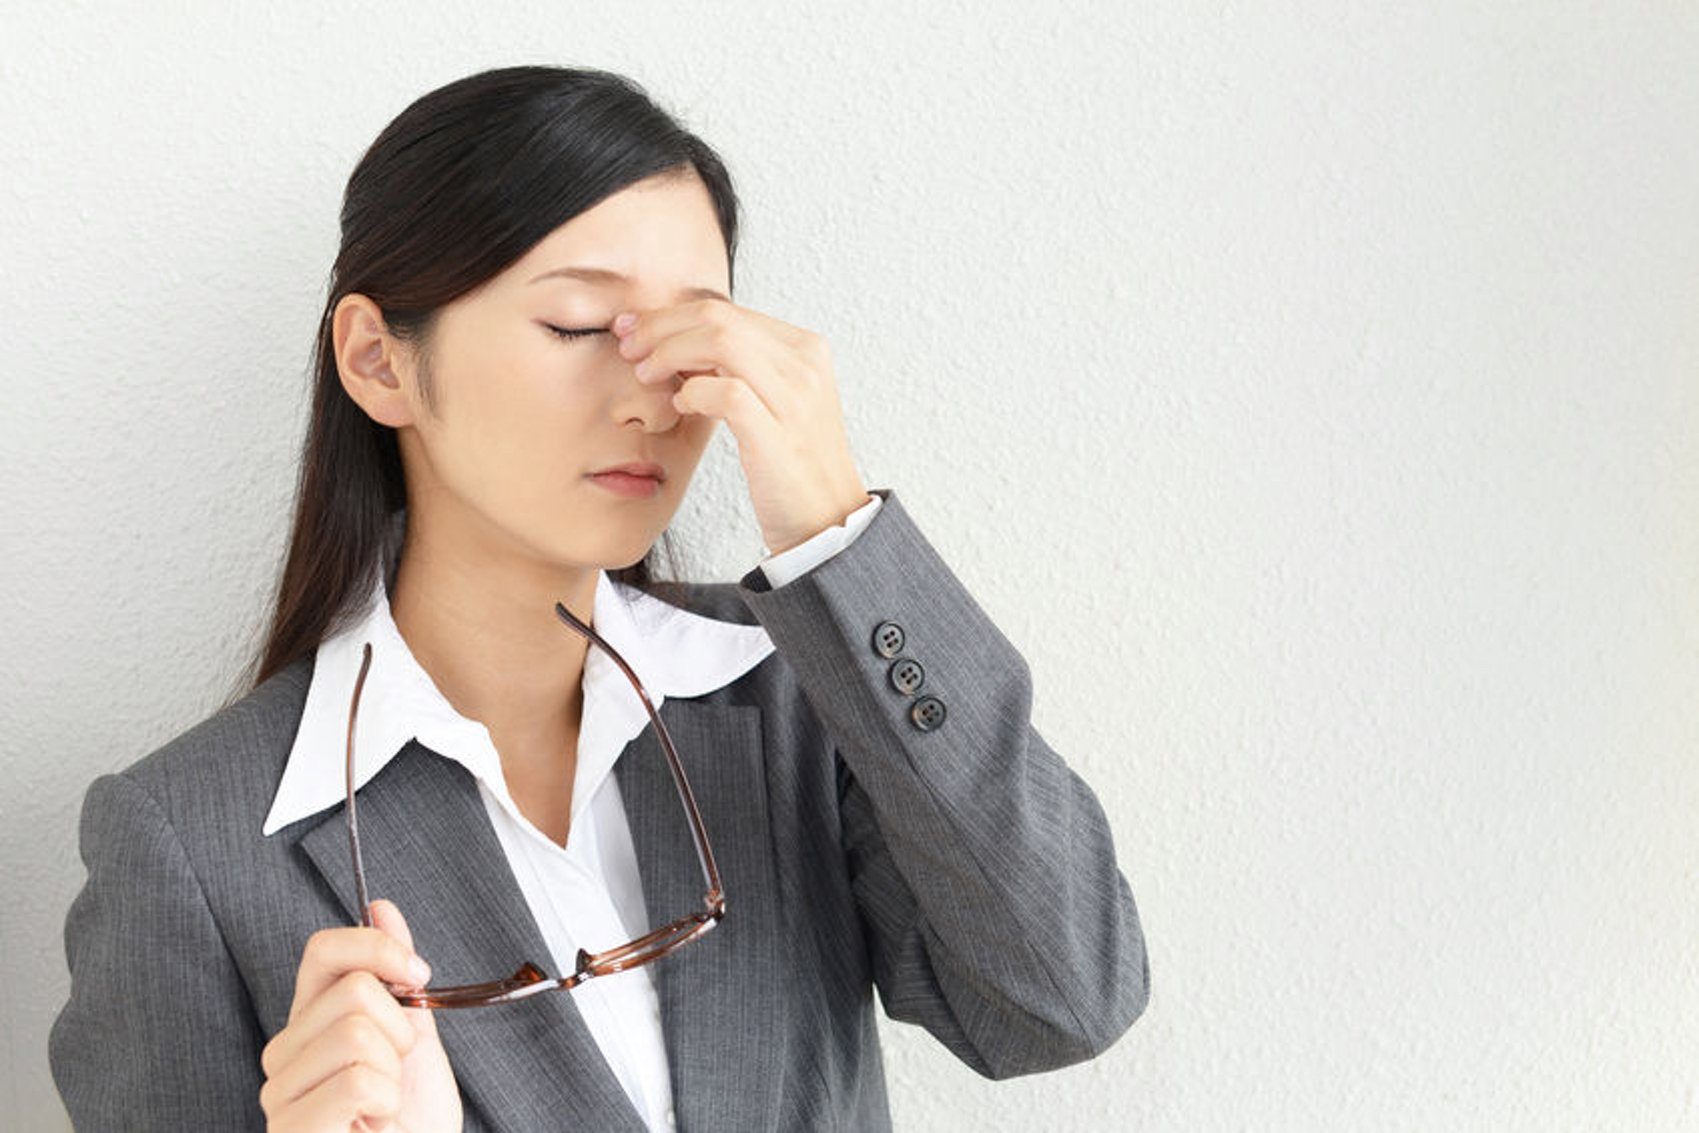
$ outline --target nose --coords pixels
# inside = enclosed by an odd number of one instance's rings
[[[664,379],[645,383],[636,378],[634,365],[622,360],[615,364],[618,370],[617,387],[611,401],[611,412],[617,424],[623,427],[636,423],[645,433],[664,433],[675,427],[682,416],[672,405],[672,396],[681,388],[682,380],[676,373]]]

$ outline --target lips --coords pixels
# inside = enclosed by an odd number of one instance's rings
[[[660,465],[648,462],[631,462],[596,470],[590,475],[595,476],[614,474],[637,477],[646,477],[663,483],[665,479],[665,471]]]

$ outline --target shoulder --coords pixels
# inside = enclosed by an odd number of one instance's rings
[[[119,771],[116,776],[125,786],[147,797],[173,826],[229,821],[259,829],[295,737],[311,678],[313,659],[308,655],[281,670],[241,698],[209,716]]]

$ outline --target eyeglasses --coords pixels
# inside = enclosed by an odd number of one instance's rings
[[[513,976],[484,983],[437,988],[389,989],[402,1005],[436,1008],[474,1007],[517,1001],[550,990],[569,990],[592,978],[632,969],[654,962],[707,933],[724,916],[725,900],[717,868],[695,800],[672,740],[643,685],[626,661],[594,630],[557,602],[554,613],[565,623],[604,651],[630,680],[651,719],[691,827],[706,886],[705,907],[624,944],[593,954],[580,948],[573,974],[553,978],[528,961]],[[358,705],[373,654],[369,642],[365,646],[350,708],[346,769],[347,791],[346,814],[357,898],[363,926],[372,927],[358,831],[354,783],[354,736]]]

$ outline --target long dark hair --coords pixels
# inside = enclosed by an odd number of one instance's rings
[[[359,161],[347,182],[340,218],[341,239],[314,348],[311,416],[297,482],[294,522],[265,640],[230,697],[232,701],[305,655],[357,614],[357,605],[376,583],[389,516],[407,502],[396,432],[369,419],[342,387],[334,354],[332,315],[343,296],[363,293],[380,308],[390,331],[403,341],[426,344],[438,309],[508,268],[550,232],[613,193],[654,175],[695,173],[711,194],[731,265],[736,262],[737,202],[728,172],[716,152],[653,102],[640,84],[607,71],[546,66],[516,66],[485,71],[447,84],[419,98],[386,126]],[[640,562],[608,572],[613,579],[648,590],[664,589],[651,549]],[[658,546],[672,557],[665,535]]]

